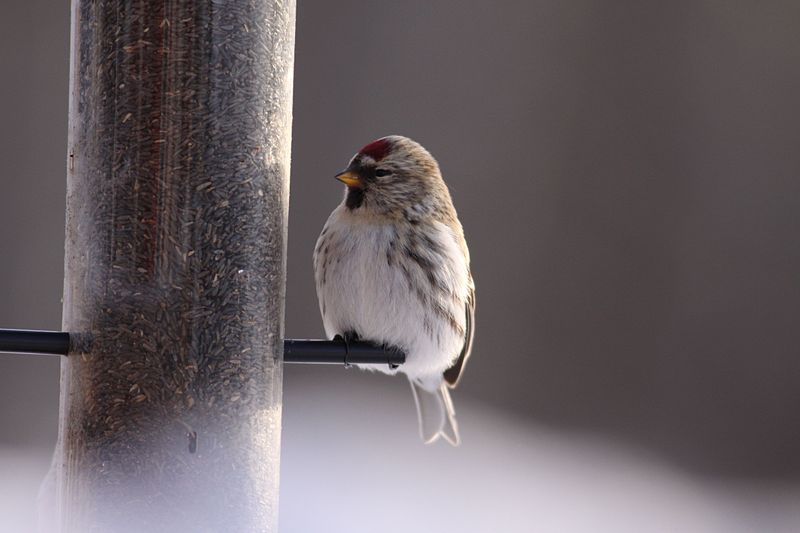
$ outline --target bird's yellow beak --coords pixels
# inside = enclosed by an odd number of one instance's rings
[[[347,186],[351,188],[362,188],[362,181],[360,177],[356,173],[352,171],[347,170],[336,175],[335,178],[343,183]]]

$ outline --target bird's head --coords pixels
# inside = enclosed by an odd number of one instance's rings
[[[375,214],[392,215],[400,215],[411,209],[421,209],[425,206],[433,207],[443,194],[449,196],[441,176],[437,162],[426,149],[414,141],[402,136],[393,135],[378,139],[366,145],[354,155],[346,169],[334,177],[347,186],[346,205],[349,210]]]

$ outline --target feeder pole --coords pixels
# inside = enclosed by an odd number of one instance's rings
[[[59,441],[56,458],[56,521],[60,532],[251,532],[276,530],[281,419],[283,328],[295,13],[295,0],[73,0],[63,330],[77,333],[78,345],[62,361]],[[81,348],[81,334],[93,340]]]

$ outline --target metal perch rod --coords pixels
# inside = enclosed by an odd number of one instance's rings
[[[284,339],[284,363],[309,364],[378,364],[401,365],[406,361],[403,353],[364,341],[346,342],[339,340]],[[0,352],[29,353],[51,355],[68,355],[70,351],[70,334],[66,332],[49,331],[0,329]]]

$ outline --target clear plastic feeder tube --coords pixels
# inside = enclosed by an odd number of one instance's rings
[[[276,531],[281,418],[283,313],[290,148],[295,9],[294,0],[73,0],[64,311],[63,328],[86,341],[62,362],[56,510],[60,531],[71,533],[164,531],[175,532]]]

